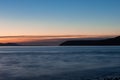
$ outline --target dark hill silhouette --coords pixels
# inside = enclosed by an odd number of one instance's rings
[[[0,46],[21,46],[19,44],[15,43],[0,43]]]
[[[108,46],[106,45],[111,46],[120,45],[120,36],[117,36],[119,37],[105,39],[101,40],[75,40],[67,41],[59,45],[62,46],[106,46],[104,45]]]

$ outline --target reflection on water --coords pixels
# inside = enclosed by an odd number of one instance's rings
[[[55,80],[59,78],[59,80],[80,80],[81,76],[83,76],[90,75],[89,73],[91,73],[91,76],[89,77],[95,76],[99,76],[104,74],[108,75],[112,73],[116,74],[120,72],[119,65],[120,67],[120,47],[116,46],[112,47],[72,47],[30,47],[25,46],[27,47],[0,47],[0,80],[42,80]],[[72,75],[74,77],[69,77]],[[79,76],[79,78],[75,78],[78,76]],[[73,72],[74,74],[74,75],[72,74]]]

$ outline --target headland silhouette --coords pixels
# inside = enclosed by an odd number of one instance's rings
[[[120,46],[120,36],[117,36],[119,37],[105,39],[99,40],[74,40],[66,41],[59,45],[62,46]]]

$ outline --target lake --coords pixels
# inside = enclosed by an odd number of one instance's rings
[[[63,47],[65,46],[1,46],[0,49],[0,80],[103,80],[103,78],[110,77],[120,77],[120,46],[76,46],[78,47],[70,46],[72,47],[67,46]]]

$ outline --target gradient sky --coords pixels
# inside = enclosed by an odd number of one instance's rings
[[[0,0],[0,36],[9,36],[28,35],[119,35],[120,33],[120,0]]]

